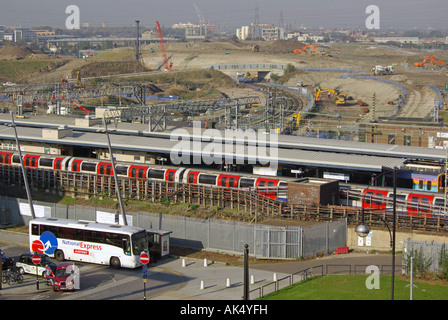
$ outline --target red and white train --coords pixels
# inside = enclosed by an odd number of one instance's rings
[[[288,182],[293,178],[283,178],[245,174],[230,172],[223,172],[193,168],[164,166],[122,162],[116,162],[115,165],[117,176],[141,179],[147,179],[176,182],[181,182],[191,184],[246,189],[250,188],[265,196],[283,201],[287,201],[287,190]],[[95,173],[99,175],[113,175],[113,171],[111,162],[95,159],[66,156],[56,156],[44,154],[27,154],[22,154],[24,166],[39,169],[49,169],[74,172],[89,173]],[[18,153],[12,152],[0,151],[0,164],[6,165],[19,166],[20,162]]]
[[[430,217],[434,215],[445,215],[447,203],[445,202],[443,193],[419,191],[401,188],[397,188],[396,195],[396,213],[416,216],[423,216]],[[392,213],[393,207],[393,188],[373,186],[368,187],[364,186],[345,185],[344,187],[341,187],[341,203],[347,204],[368,209],[384,210],[389,213]],[[347,195],[351,199],[347,202]]]
[[[118,161],[115,165],[117,176],[134,178],[187,183],[187,184],[202,185],[255,190],[265,196],[282,201],[287,201],[288,182],[298,181],[294,178],[269,176],[261,176],[243,173],[224,172],[195,168],[165,166],[123,162]],[[88,158],[54,155],[25,153],[23,157],[24,166],[34,168],[86,173],[92,173],[109,176],[113,175],[112,164],[107,161]],[[398,188],[397,193],[397,213],[419,216],[445,215],[444,193],[418,191],[410,189]],[[340,205],[361,206],[367,209],[392,210],[393,189],[386,187],[371,187],[350,185],[341,183],[340,188],[341,192]],[[0,151],[0,164],[15,166],[20,166],[20,161],[18,153],[10,151]],[[350,194],[350,201],[346,200],[347,190]]]

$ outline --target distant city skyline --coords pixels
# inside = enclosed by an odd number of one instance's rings
[[[225,1],[209,0],[195,0],[191,1],[177,0],[127,0],[80,0],[76,1],[64,0],[41,0],[37,1],[29,0],[16,0],[12,1],[3,1],[0,13],[0,25],[20,27],[49,26],[64,29],[67,16],[64,9],[71,4],[79,6],[81,24],[86,23],[98,27],[105,23],[110,27],[131,26],[135,25],[135,20],[140,20],[140,25],[149,28],[155,27],[155,21],[158,20],[162,26],[170,26],[178,22],[198,24],[199,20],[198,14],[195,9],[195,5],[199,8],[204,17],[211,23],[226,29],[249,25],[255,21],[256,7],[258,8],[259,23],[269,23],[279,26],[282,20],[284,25],[296,29],[302,26],[313,28],[365,28],[365,22],[369,14],[365,13],[367,6],[373,4],[378,6],[380,10],[380,30],[392,28],[401,29],[426,29],[430,28],[448,30],[448,24],[446,18],[448,14],[448,0],[429,0],[425,1],[405,0],[378,0],[374,1],[360,0],[316,0],[312,1],[294,0],[278,0],[274,2],[265,0],[242,1],[230,0]]]

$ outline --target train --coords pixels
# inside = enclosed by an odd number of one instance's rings
[[[255,190],[264,196],[282,201],[287,201],[287,190],[288,182],[296,179],[286,177],[280,178],[273,176],[262,176],[229,172],[222,172],[218,171],[193,168],[153,165],[136,163],[120,162],[115,162],[115,169],[118,177],[128,177],[134,179],[147,179],[174,182],[180,182],[188,184]],[[110,176],[114,174],[111,162],[97,159],[66,156],[58,156],[43,154],[28,154],[23,154],[23,163],[25,167],[84,173],[91,173]],[[0,151],[0,164],[15,166],[20,166],[19,154],[13,152]]]
[[[264,196],[284,202],[288,201],[288,183],[299,181],[297,178],[277,176],[261,176],[247,173],[225,172],[207,169],[144,164],[117,161],[114,166],[118,177],[127,177],[135,179],[147,179],[174,182],[180,182],[188,184],[212,186],[253,190]],[[445,214],[444,186],[445,180],[445,174],[431,173],[423,174],[406,171],[400,171],[398,175],[402,186],[407,185],[397,189],[397,210],[399,214],[406,214],[415,216],[439,214]],[[97,159],[58,155],[27,153],[23,155],[23,162],[25,167],[95,174],[109,176],[113,175],[113,169],[110,161]],[[362,207],[368,209],[391,210],[393,191],[392,187],[383,187],[359,185],[355,185],[340,183],[340,204]],[[13,151],[0,151],[0,164],[14,166],[20,166],[20,161],[18,153]],[[358,199],[350,202],[345,200],[348,195]]]
[[[446,208],[448,205],[445,201],[445,195],[441,193],[426,191],[417,191],[401,188],[396,188],[396,210],[397,214],[401,214],[419,217],[430,217],[440,215],[446,215]],[[366,209],[380,210],[389,213],[393,213],[393,197],[394,195],[393,188],[388,187],[370,186],[368,187],[364,186],[342,185],[340,195],[341,203],[352,206],[359,207]]]

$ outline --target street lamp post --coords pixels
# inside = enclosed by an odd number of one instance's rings
[[[16,144],[18,153],[19,153],[19,157],[24,183],[29,205],[32,218],[35,219],[36,217],[35,215],[33,203],[30,191],[27,178],[26,169],[23,163],[23,160],[19,142],[17,130],[14,120],[14,113],[10,111],[12,123],[10,126],[13,128],[14,131]]]
[[[389,169],[389,171],[382,174],[388,173],[392,170],[393,176],[393,223],[392,234],[390,234],[391,240],[392,254],[392,258],[391,291],[391,300],[394,300],[394,289],[395,267],[395,245],[396,223],[396,187],[397,183],[396,172],[396,166],[392,169]],[[368,226],[364,222],[364,207],[362,203],[362,208],[361,223],[356,227],[355,232],[361,237],[366,237],[370,231]],[[387,227],[388,227],[387,223],[384,221]],[[376,177],[377,179],[380,175]]]
[[[125,211],[121,195],[121,192],[115,166],[114,157],[112,151],[112,149],[108,130],[107,126],[107,122],[104,116],[103,120],[105,125],[105,132],[107,137],[108,145],[109,152],[111,161],[113,174],[116,187],[116,191],[122,215],[124,225],[127,226],[127,223]]]

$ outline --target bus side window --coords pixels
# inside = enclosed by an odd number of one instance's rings
[[[126,255],[131,255],[131,248],[129,243],[129,239],[123,238],[122,240],[123,250]]]
[[[32,227],[32,235],[40,235],[39,232],[39,225],[35,224],[33,224]]]

